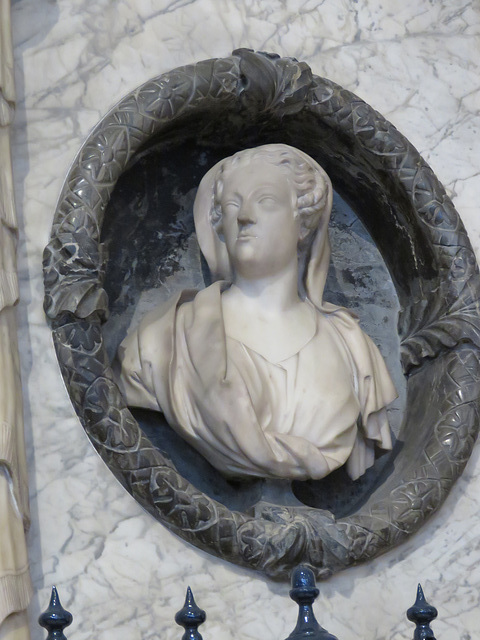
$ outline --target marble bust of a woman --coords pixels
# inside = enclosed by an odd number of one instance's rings
[[[355,480],[374,462],[375,450],[392,448],[386,407],[397,395],[379,351],[348,310],[324,302],[322,297],[330,258],[328,226],[332,203],[332,186],[324,170],[307,154],[283,144],[271,144],[239,152],[219,162],[204,176],[195,199],[194,214],[198,242],[209,267],[214,284],[200,291],[183,291],[145,316],[139,326],[127,335],[117,352],[121,365],[120,383],[130,405],[163,411],[171,427],[226,476],[302,479],[320,479],[345,463],[348,474]]]

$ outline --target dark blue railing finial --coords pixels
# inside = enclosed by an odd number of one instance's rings
[[[47,640],[67,640],[63,632],[64,629],[72,623],[73,618],[72,614],[64,609],[61,604],[56,587],[53,585],[49,606],[39,617],[38,621],[41,626],[45,628],[48,632]]]
[[[290,597],[299,605],[299,611],[296,627],[286,640],[337,640],[337,638],[320,626],[315,617],[313,610],[313,604],[320,592],[316,586],[314,573],[308,566],[300,565],[292,572],[292,587],[290,591]],[[38,623],[48,631],[47,640],[67,640],[63,631],[73,620],[72,615],[62,607],[56,588],[53,587],[49,606],[45,612],[40,615]],[[407,614],[408,619],[416,624],[413,640],[436,640],[430,624],[437,616],[437,609],[426,602],[422,587],[418,584],[416,603],[408,609]],[[182,640],[202,640],[202,636],[197,629],[206,619],[206,613],[196,605],[191,589],[188,586],[184,606],[175,616],[175,622],[185,629]]]
[[[187,588],[185,603],[182,609],[175,615],[175,622],[179,625],[184,627],[185,631],[182,637],[182,640],[202,640],[202,636],[198,630],[198,626],[204,622],[206,618],[206,613],[196,605],[191,588]]]
[[[416,628],[413,636],[414,640],[435,640],[434,631],[430,628],[430,624],[437,616],[437,609],[426,602],[424,594],[421,585],[418,584],[416,601],[414,605],[407,610],[407,618],[416,624]]]
[[[289,636],[287,640],[337,640],[337,638],[320,626],[315,617],[313,610],[313,604],[319,593],[319,591],[315,584],[315,577],[313,571],[305,565],[299,565],[292,573],[292,588],[290,591],[290,597],[299,605],[299,612],[296,627]]]

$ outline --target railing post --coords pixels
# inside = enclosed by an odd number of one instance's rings
[[[290,592],[290,597],[299,605],[299,612],[296,627],[289,636],[287,640],[337,640],[337,638],[320,626],[315,617],[313,610],[313,604],[319,593],[319,591],[315,584],[315,577],[313,571],[306,566],[300,565],[293,570],[292,575],[292,588]]]
[[[430,622],[434,620],[437,616],[437,609],[426,602],[421,585],[419,583],[417,590],[417,596],[415,604],[407,610],[407,618],[416,624],[416,628],[414,632],[413,640],[435,640],[434,632],[430,627]]]
[[[206,621],[206,613],[196,605],[191,589],[188,586],[184,607],[175,615],[175,622],[179,625],[184,627],[185,631],[182,637],[182,640],[202,640],[202,636],[198,630],[198,626]]]
[[[47,640],[67,640],[63,632],[64,629],[71,624],[73,617],[71,613],[65,610],[62,606],[55,586],[53,586],[49,606],[46,611],[40,615],[38,621],[41,626],[45,628],[48,632]]]

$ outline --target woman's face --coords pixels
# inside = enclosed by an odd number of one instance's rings
[[[248,278],[268,277],[297,264],[297,246],[299,234],[299,220],[296,207],[296,192],[286,171],[257,157],[250,164],[234,168],[224,174],[221,200],[222,218],[222,229],[227,250],[234,272]]]

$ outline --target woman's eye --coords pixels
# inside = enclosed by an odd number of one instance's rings
[[[224,203],[224,204],[222,208],[225,213],[234,213],[238,210],[239,206],[240,205],[236,202],[232,201]]]
[[[259,202],[263,205],[266,206],[273,206],[276,204],[276,200],[274,197],[270,196],[266,196],[262,198],[261,198]]]

